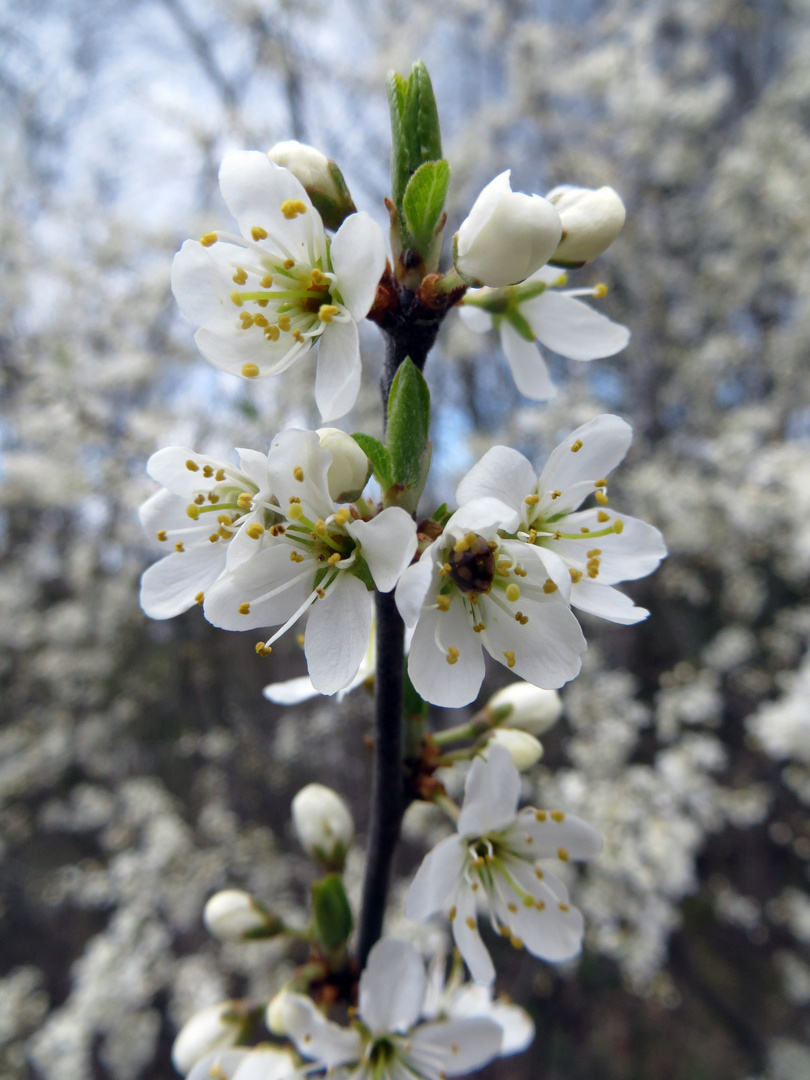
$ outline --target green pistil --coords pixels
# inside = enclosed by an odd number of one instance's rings
[[[254,292],[238,292],[244,302],[244,300],[297,300],[304,298],[320,299],[326,302],[329,297],[329,293],[322,291],[309,290],[299,289],[301,290],[277,291],[266,291],[262,290]]]
[[[616,531],[612,524],[611,526],[597,531],[590,531],[586,533],[579,532],[574,534],[558,533],[551,534],[549,538],[554,539],[579,540],[589,540],[603,537],[613,535]]]
[[[207,506],[201,505],[197,507],[198,513],[215,512],[220,512],[224,510],[236,510],[243,514],[247,512],[244,508],[235,503],[218,503]],[[195,506],[198,504],[190,504]]]

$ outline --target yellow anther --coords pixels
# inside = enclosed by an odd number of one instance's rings
[[[606,493],[598,489],[595,493],[595,498],[598,503],[602,505],[606,505],[609,503],[609,499]]]
[[[587,527],[583,526],[579,529],[582,534],[589,534],[591,530]]]
[[[306,212],[307,208],[305,203],[300,200],[294,200],[290,199],[284,201],[281,205],[281,209],[282,213],[286,219],[290,220]]]
[[[551,818],[557,823],[562,823],[565,818],[565,813],[561,811],[551,811]]]
[[[517,564],[514,568],[514,572],[516,576],[523,578],[527,576],[528,572]]]
[[[453,1043],[452,1045],[451,1043],[451,1051],[454,1055],[459,1053],[459,1047],[457,1043]]]
[[[470,546],[465,536],[456,542],[453,549],[456,554],[463,554],[468,550]]]
[[[268,273],[261,278],[260,282],[260,286],[265,289],[267,289],[271,287],[273,283],[273,275]]]
[[[278,317],[278,326],[281,331],[285,332],[289,332],[291,325],[291,321],[289,315],[283,314]]]
[[[267,238],[268,234],[266,230],[262,227],[258,226],[251,227],[251,235],[253,240],[258,241]]]
[[[479,883],[477,882],[473,882],[471,886],[472,890],[472,891],[477,892],[479,889]]]
[[[245,615],[250,613],[250,602],[244,602],[239,605],[238,610],[240,614]]]
[[[225,479],[225,470],[221,468],[217,471],[215,475],[215,479],[220,482]]]
[[[203,474],[205,478],[211,478],[214,472],[213,468],[209,465],[205,465],[203,468]]]
[[[541,823],[545,822],[547,819],[547,812],[543,810],[536,810],[535,813],[536,820]]]
[[[299,646],[299,647],[303,648],[305,643],[305,638],[303,634],[297,634],[296,637],[296,642]]]
[[[537,910],[542,912],[546,907],[546,902],[538,897],[535,901],[534,905]]]
[[[498,928],[498,932],[505,937],[510,937],[511,931],[506,927],[501,924]]]
[[[325,521],[322,519],[317,519],[315,526],[315,531],[319,536],[324,537],[328,534],[328,530]]]
[[[507,661],[508,666],[511,670],[515,665],[515,655],[513,651],[505,651],[503,654]]]
[[[529,621],[527,616],[524,615],[522,611],[518,611],[515,615],[515,620],[521,625],[525,625]]]
[[[269,302],[267,298],[261,298],[256,301],[257,305],[263,308],[267,307]]]
[[[453,905],[448,912],[448,917],[451,921],[455,919],[457,912],[457,908]]]
[[[209,541],[213,543],[219,541],[220,537],[218,533],[213,533],[209,535]]]
[[[621,534],[624,528],[624,521],[616,519],[613,523],[613,531],[617,534]]]
[[[185,467],[190,471],[194,472],[199,471],[199,465],[190,459],[185,462]]]
[[[320,587],[319,587],[315,590],[319,599],[323,599],[324,598],[326,594],[324,589]]]
[[[311,283],[316,289],[321,288],[327,284],[328,280],[325,274],[319,269],[316,268],[312,270],[311,279]]]
[[[482,622],[473,625],[473,631],[477,633],[483,632],[486,628],[485,624]]]
[[[264,329],[264,335],[268,340],[277,341],[280,336],[280,331],[278,325],[270,325]]]
[[[230,298],[233,303],[237,306],[241,307],[243,304],[243,299],[241,293],[237,290],[233,290],[230,294]]]
[[[608,286],[604,283],[597,283],[593,288],[593,296],[597,299],[601,299],[605,297],[608,293]]]
[[[245,533],[252,539],[257,540],[264,534],[265,530],[263,526],[257,522],[255,522],[248,526]]]
[[[237,499],[237,505],[242,509],[246,510],[251,508],[253,496],[247,492],[241,492]]]
[[[292,331],[292,336],[295,341],[302,344],[306,341],[300,329],[297,328]]]
[[[351,514],[348,508],[342,507],[334,514],[334,521],[336,525],[341,526],[345,525],[347,521],[351,518]]]
[[[225,539],[229,539],[232,537],[233,533],[225,528],[221,526],[218,532],[221,538]]]
[[[270,532],[272,536],[276,537],[284,534],[286,530],[284,526],[280,524],[275,524],[270,527]]]
[[[213,505],[218,504],[220,496],[213,492],[210,492],[208,496],[209,502]]]
[[[508,575],[511,569],[512,565],[511,561],[507,560],[501,560],[496,563],[496,571],[502,575]],[[454,549],[458,551],[458,548]],[[467,550],[465,548],[461,550]],[[448,568],[449,570],[449,563]]]
[[[216,232],[209,232],[202,236],[199,241],[202,246],[209,247],[217,242],[218,236]]]
[[[559,847],[557,853],[558,857],[561,861],[566,862],[570,859],[567,851],[565,848]]]
[[[518,936],[514,935],[510,935],[510,943],[514,948],[519,949],[523,949],[523,942]]]
[[[222,513],[217,516],[217,520],[218,524],[226,526],[231,526],[233,519],[229,513]]]
[[[520,597],[520,587],[516,584],[513,583],[506,587],[506,597],[508,601],[513,602],[517,601]]]
[[[287,516],[293,520],[299,520],[303,515],[304,511],[300,503],[295,503],[290,505],[287,511]]]
[[[242,365],[241,374],[243,377],[252,379],[258,377],[259,373],[259,369],[257,365],[253,363],[246,363]]]
[[[602,550],[595,548],[587,552],[587,557],[590,559],[596,558],[602,555]]]
[[[199,509],[197,505],[193,504],[189,504],[186,509],[186,515],[193,520],[197,520],[199,516]]]
[[[524,498],[524,503],[528,505],[536,505],[540,500],[539,495],[535,494],[530,494]]]
[[[179,553],[184,553],[184,547],[183,542],[179,541],[175,543],[175,551]]]
[[[198,605],[202,605],[204,601],[204,594],[202,591],[197,593],[195,597],[195,601]]]
[[[339,552],[335,552],[331,555],[330,555],[327,561],[331,566],[335,566],[341,559],[341,555]]]
[[[256,644],[255,650],[259,656],[266,656],[272,654],[272,647],[261,641]]]
[[[560,902],[558,905],[559,910],[563,913],[567,913],[570,911],[570,907],[566,904]]]
[[[446,658],[448,664],[453,665],[458,661],[459,655],[459,650],[454,646],[449,646]]]
[[[301,501],[300,497],[294,495],[289,497],[289,504],[299,504]]]
[[[569,574],[573,583],[577,583],[581,580],[583,576],[582,572],[573,568],[569,568]]]
[[[507,906],[508,910],[513,913],[517,913],[518,909],[517,905],[513,903],[509,903]]]
[[[293,561],[295,563],[299,563],[304,561],[304,555],[297,552],[293,550],[290,554],[290,561]]]
[[[524,898],[523,901],[524,906],[528,908],[532,908],[535,906],[535,902],[534,898],[527,894]],[[529,842],[530,838],[527,838],[527,842]]]
[[[294,267],[295,263],[294,259],[289,258],[283,261],[283,265],[284,269],[290,269]]]
[[[303,482],[304,476],[303,469],[298,465],[293,468],[293,473],[295,480],[299,482]]]
[[[318,314],[321,322],[327,323],[331,323],[335,315],[339,314],[339,310],[337,306],[329,304],[325,304],[320,306]]]
[[[451,566],[449,562],[445,562],[441,568],[441,572],[448,575],[451,571]]]
[[[528,541],[529,544],[534,544],[537,537],[536,529],[532,528],[529,530]]]
[[[476,922],[472,916],[468,916],[465,920],[467,926],[472,930],[476,930]]]
[[[266,317],[258,312],[253,318],[253,322],[258,326],[264,329],[269,328],[269,323]]]
[[[589,564],[587,572],[589,578],[594,579],[598,577],[599,571],[598,566],[595,567],[590,565]]]
[[[449,610],[451,602],[449,596],[440,594],[436,598],[437,607],[440,611],[445,612]]]
[[[603,511],[599,511],[597,514],[597,520],[601,523],[606,523],[609,519],[609,514]]]
[[[156,535],[158,540],[159,541],[163,542],[167,540],[167,530],[159,530]]]
[[[555,500],[560,497],[562,493],[559,489],[555,489],[551,494],[551,500]]]
[[[241,285],[245,284],[248,276],[246,271],[241,267],[237,267],[236,271],[232,277],[232,279],[236,284]]]
[[[594,482],[594,486],[598,488],[605,487],[608,482],[606,478],[600,478]]]
[[[582,447],[583,443],[581,439],[577,439],[574,444],[571,445],[570,450],[575,453],[579,451]]]
[[[547,578],[543,586],[544,593],[549,595],[556,591],[558,587],[550,578]]]

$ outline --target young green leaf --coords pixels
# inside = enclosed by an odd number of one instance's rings
[[[403,209],[408,227],[414,239],[416,247],[423,255],[427,253],[443,211],[450,177],[449,163],[445,159],[423,162],[411,177],[404,194]]]
[[[367,434],[358,432],[351,436],[358,444],[371,462],[374,476],[383,491],[387,490],[393,485],[394,481],[390,458],[387,450],[377,439]]]
[[[430,394],[423,376],[410,359],[406,358],[399,368],[392,384],[388,404],[388,419],[386,446],[390,463],[393,482],[402,485],[413,485],[420,481],[421,474],[422,456],[427,446],[430,417]]]
[[[319,941],[324,948],[331,950],[345,944],[353,929],[353,919],[351,909],[340,874],[331,874],[311,885],[315,931]]]
[[[395,204],[400,208],[410,175],[410,151],[403,125],[403,118],[408,88],[408,81],[393,70],[387,77],[387,88],[392,134],[391,175],[391,195]]]
[[[410,155],[410,172],[413,173],[423,162],[441,159],[442,155],[438,112],[430,78],[425,64],[420,60],[414,63],[408,82],[408,88],[402,118],[402,124]]]

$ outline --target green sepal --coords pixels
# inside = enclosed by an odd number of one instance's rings
[[[408,80],[392,70],[387,77],[387,89],[390,112],[392,135],[391,176],[392,200],[399,208],[410,176],[410,155],[403,127],[403,117],[408,88]]]
[[[313,908],[313,922],[315,933],[320,944],[327,950],[334,950],[345,944],[352,932],[354,923],[351,909],[341,875],[336,873],[327,876],[311,885]]]
[[[449,164],[445,159],[427,161],[420,165],[410,178],[405,191],[402,204],[407,226],[413,239],[415,248],[425,259],[429,254],[443,212],[450,176]]]
[[[443,526],[444,526],[451,516],[446,503],[441,504],[431,516],[432,520]]]
[[[517,311],[511,311],[505,318],[523,339],[529,342],[535,342],[536,336],[526,319]]]
[[[361,558],[356,559],[348,571],[364,583],[369,591],[375,591],[375,584],[369,568],[364,559]]]
[[[410,487],[418,483],[422,476],[423,468],[423,456],[427,448],[430,417],[430,393],[423,376],[410,359],[406,358],[399,367],[392,384],[388,402],[388,422],[386,438],[386,448],[390,463],[393,484]]]
[[[389,454],[386,448],[374,437],[360,432],[351,434],[353,438],[364,452],[370,461],[374,476],[383,491],[387,491],[392,486],[394,482]]]

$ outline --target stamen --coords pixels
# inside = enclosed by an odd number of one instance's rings
[[[260,641],[256,645],[255,649],[256,653],[260,656],[266,656],[272,654],[272,647]]]
[[[598,503],[602,505],[607,505],[609,501],[607,494],[604,491],[598,490],[595,493],[595,498]]]
[[[447,663],[452,666],[458,661],[459,655],[459,650],[454,646],[449,646],[446,657]]]
[[[156,536],[158,540],[162,542],[167,540],[167,532],[165,529],[157,532]]]
[[[520,587],[516,584],[513,583],[506,587],[506,597],[508,601],[513,602],[517,601],[520,597]]]
[[[236,271],[232,277],[232,280],[238,285],[245,285],[248,276],[246,271],[241,267],[237,267]]]
[[[530,494],[524,498],[524,503],[528,505],[536,505],[540,499],[539,495],[535,494]]]
[[[569,861],[569,856],[567,850],[561,847],[559,847],[557,853],[558,857],[561,861],[565,862]]]
[[[238,608],[238,612],[243,615],[246,615],[250,613],[250,602],[242,602]]]
[[[617,534],[621,534],[623,530],[624,526],[624,521],[616,519],[613,523],[613,531]]]
[[[443,612],[447,612],[450,608],[451,602],[449,596],[441,594],[436,596],[436,601],[438,609]]]
[[[560,497],[562,493],[559,489],[555,489],[551,494],[551,500],[555,500]]]
[[[209,232],[202,236],[199,241],[202,246],[209,247],[216,243],[219,235],[215,232]]]
[[[597,283],[593,288],[593,296],[597,299],[603,299],[608,293],[608,286],[604,283]]]
[[[241,374],[243,377],[252,379],[258,377],[260,372],[258,366],[252,363],[246,363],[242,365]]]
[[[199,471],[199,466],[192,460],[190,459],[186,461],[185,466],[188,470],[194,472]]]
[[[302,214],[306,213],[307,208],[305,203],[300,200],[285,200],[281,205],[281,209],[282,213],[286,219],[291,220]]]
[[[320,321],[326,323],[330,323],[333,321],[333,317],[339,313],[338,307],[334,305],[325,304],[320,306],[318,314]]]
[[[304,562],[305,556],[293,550],[290,554],[290,561],[297,563]]]
[[[295,479],[299,482],[303,482],[304,478],[304,474],[302,468],[299,466],[295,466],[293,470],[293,474]]]
[[[273,275],[268,273],[261,278],[260,282],[260,286],[265,289],[269,289],[273,283]]]
[[[543,592],[548,595],[549,595],[557,591],[558,587],[554,581],[549,578],[547,578],[543,586]]]
[[[202,605],[204,601],[204,594],[202,591],[195,595],[195,601],[198,605]]]
[[[577,439],[574,444],[571,445],[570,450],[575,453],[579,451],[582,447],[583,443],[581,439]]]
[[[175,542],[175,551],[178,553],[184,553],[184,546],[182,541]]]
[[[241,508],[246,510],[250,509],[252,505],[253,497],[249,492],[241,492],[237,499],[237,505]]]
[[[557,823],[562,823],[565,818],[564,812],[560,811],[551,811],[551,818]]]
[[[264,527],[257,522],[255,522],[249,526],[246,530],[247,535],[252,539],[256,540],[260,538],[265,531]]]
[[[241,307],[243,303],[242,294],[237,290],[233,290],[230,294],[230,298],[233,303],[237,306]]]
[[[573,583],[578,583],[582,579],[583,575],[582,571],[577,570],[573,568],[569,568],[569,574]]]
[[[505,651],[503,654],[507,661],[508,666],[511,670],[515,665],[515,655],[513,651]]]
[[[255,241],[266,239],[268,235],[267,231],[263,227],[255,226],[250,229],[252,239]]]

